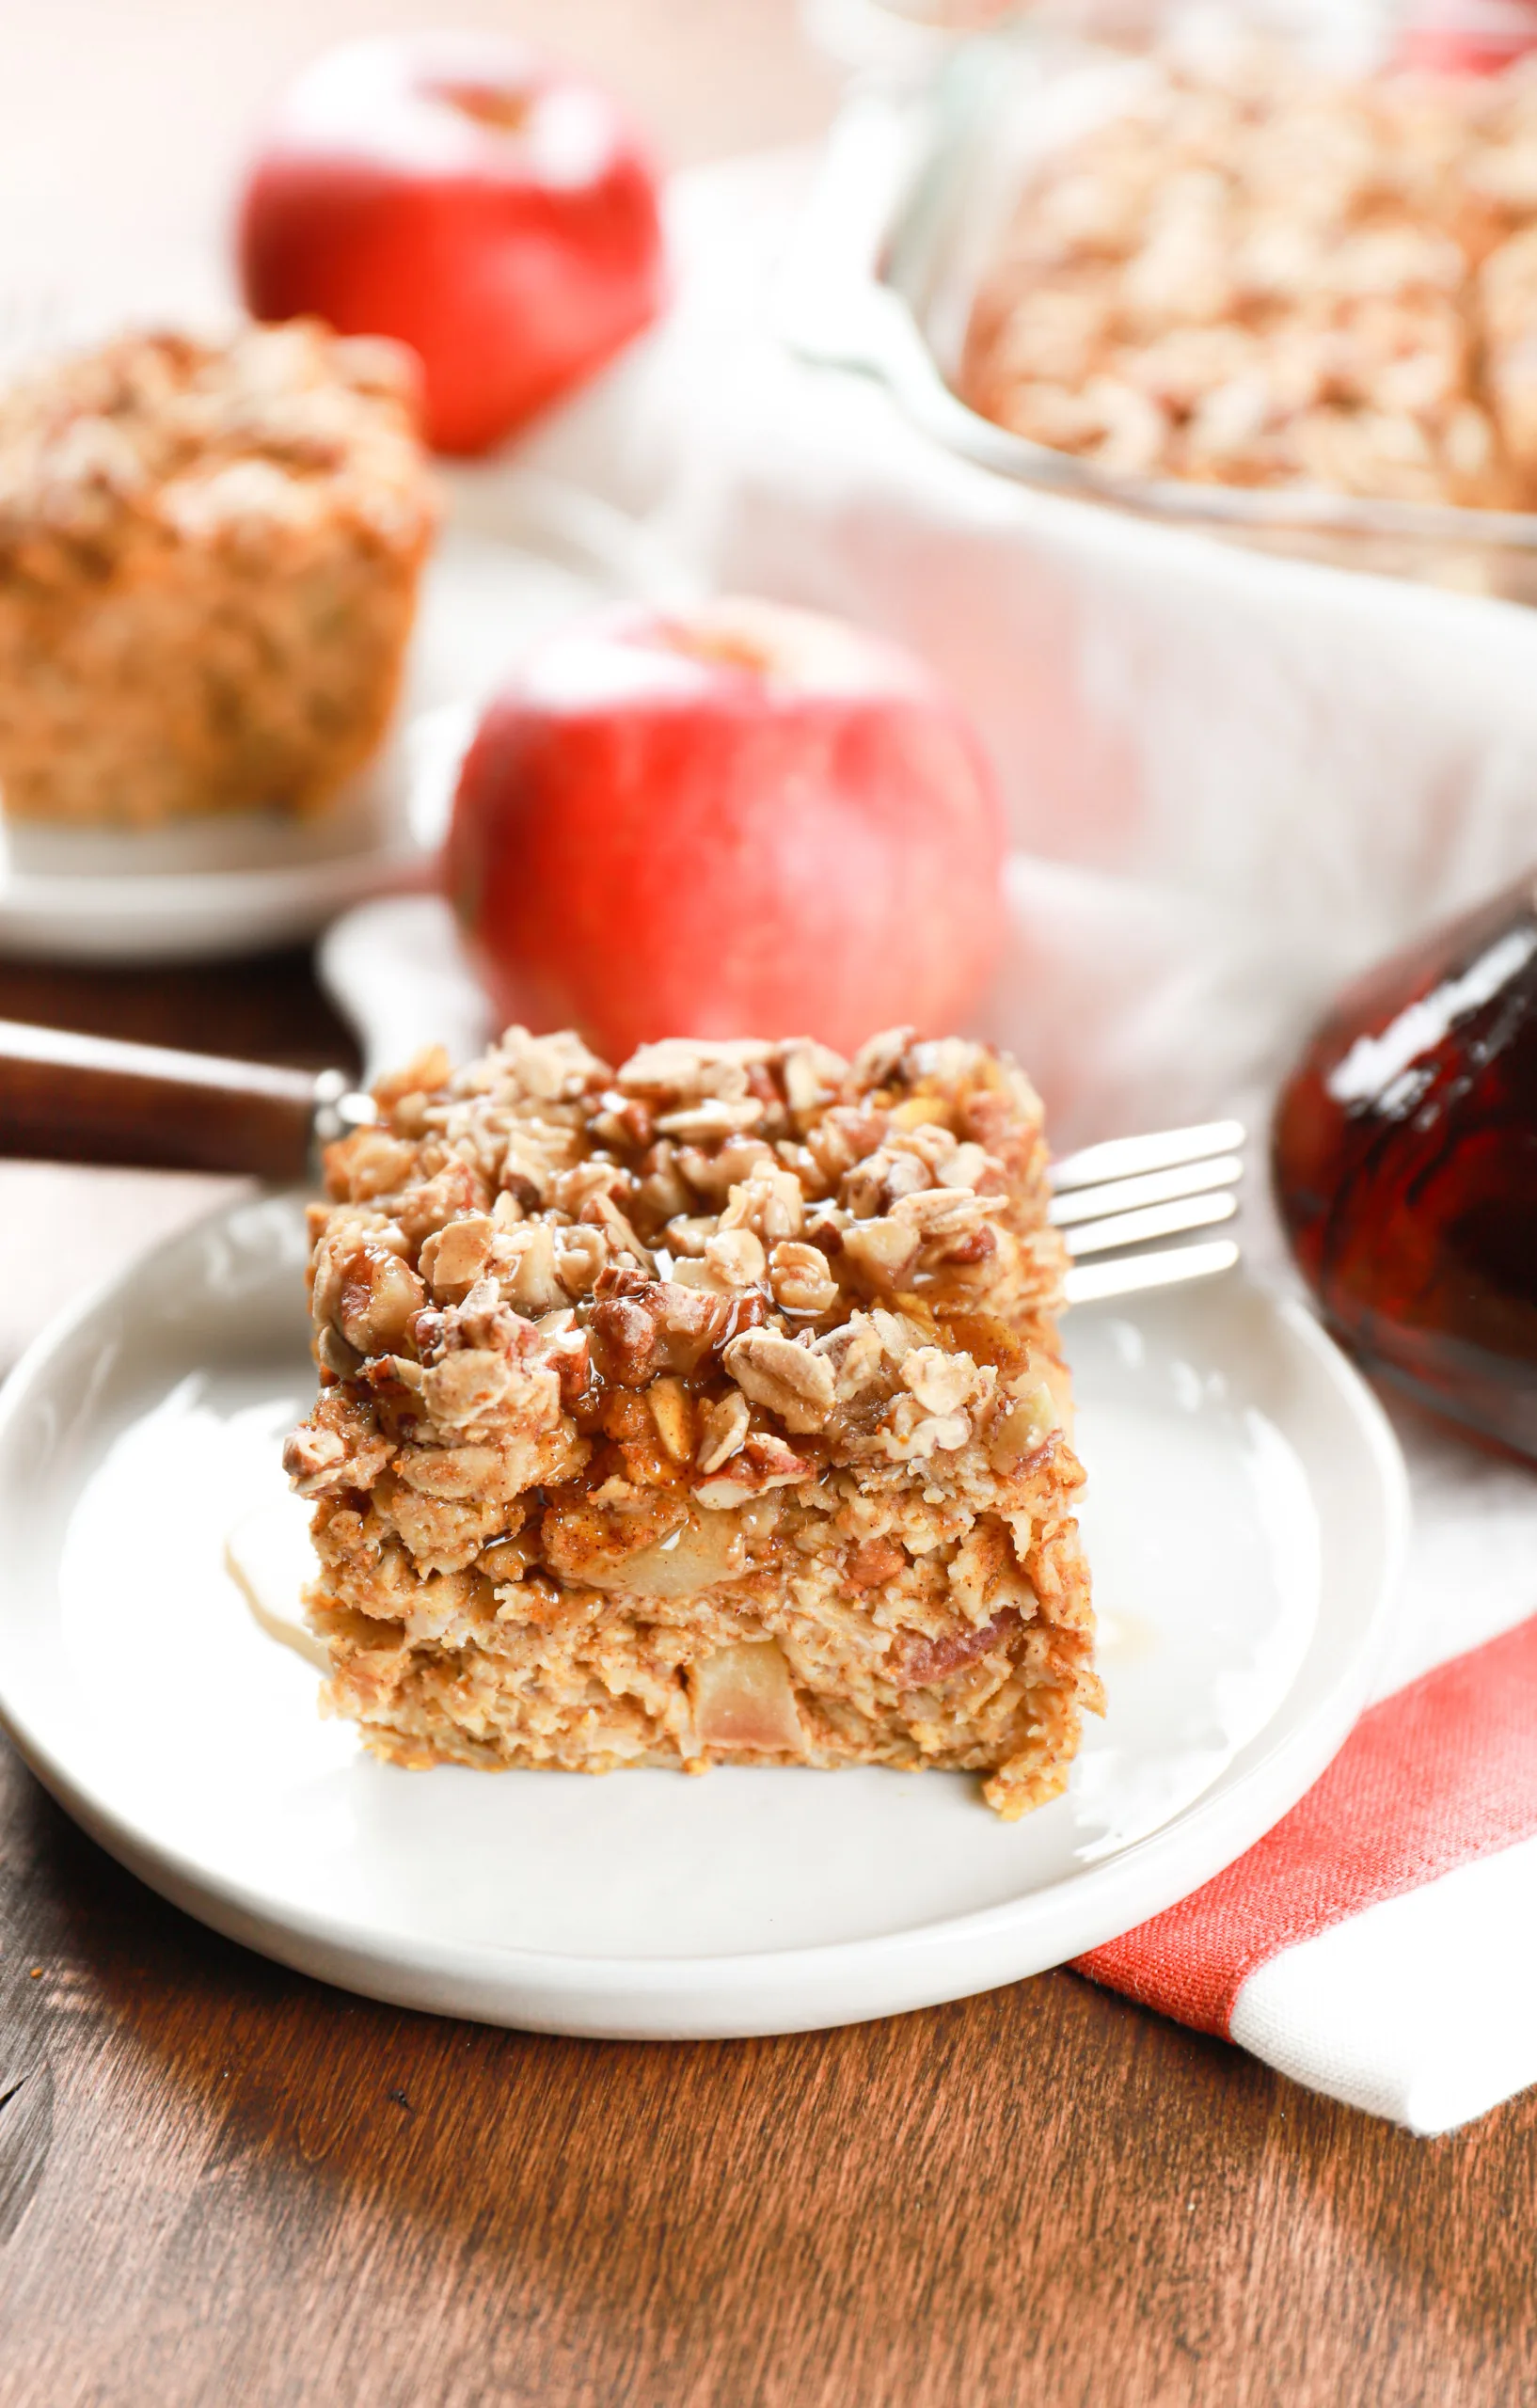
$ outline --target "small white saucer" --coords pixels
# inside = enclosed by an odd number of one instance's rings
[[[1070,1318],[1109,1714],[1090,1728],[1067,1796],[1012,1828],[997,1823],[962,1775],[725,1770],[707,1775],[406,1772],[368,1760],[348,1726],[317,1717],[318,1673],[259,1622],[224,1565],[226,1542],[250,1517],[290,1514],[277,1461],[282,1435],[312,1393],[302,1304],[303,1234],[298,1204],[282,1197],[242,1204],[183,1233],[54,1327],[32,1350],[0,1396],[0,1719],[33,1768],[83,1826],[151,1885],[216,1928],[302,1970],[388,2001],[536,2029],[624,2036],[730,2036],[826,2026],[947,2000],[1032,1973],[1109,1939],[1183,1895],[1248,1847],[1316,1779],[1364,1703],[1396,1585],[1407,1515],[1402,1461],[1380,1409],[1310,1317],[1236,1277]]]
[[[362,898],[420,885],[430,876],[459,753],[471,727],[475,705],[531,642],[562,620],[606,599],[675,594],[681,581],[642,530],[599,501],[528,473],[502,469],[445,475],[450,518],[428,570],[397,729],[371,767],[327,812],[307,821],[277,812],[244,812],[141,832],[52,827],[0,818],[0,956],[135,964],[212,958],[302,941]]]

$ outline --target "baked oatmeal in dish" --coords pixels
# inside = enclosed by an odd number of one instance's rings
[[[735,1763],[961,1768],[985,1773],[987,1800],[1009,1820],[1061,1791],[1085,1709],[1100,1710],[1088,1581],[1072,1509],[1082,1480],[1054,1320],[1066,1257],[1050,1227],[1039,1101],[1010,1060],[970,1041],[876,1038],[851,1065],[812,1042],[653,1043],[613,1072],[571,1035],[534,1038],[517,1027],[468,1069],[426,1056],[377,1095],[382,1120],[329,1149],[326,1203],[312,1207],[311,1291],[321,1396],[284,1457],[294,1485],[315,1502],[309,1621],[331,1653],[328,1701],[378,1753],[401,1763],[610,1768]]]
[[[1522,511],[1537,508],[1537,60],[1491,77],[1330,79],[1265,49],[1244,52],[1219,75],[1149,62],[1115,115],[1038,160],[973,313],[958,384],[971,406],[1019,435],[1122,475],[1250,486],[1306,486],[1361,499]]]
[[[11,815],[53,821],[148,828],[191,814],[270,807],[304,814],[324,805],[376,748],[396,701],[422,561],[435,530],[434,498],[414,426],[413,371],[407,355],[386,343],[338,341],[315,322],[296,322],[208,344],[179,334],[135,334],[29,375],[0,397],[0,799]]]

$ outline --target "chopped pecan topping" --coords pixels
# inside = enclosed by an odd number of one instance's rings
[[[416,1173],[416,1147],[381,1130],[365,1129],[326,1148],[325,1165],[327,1191],[335,1197],[364,1201],[401,1190]]]
[[[404,1234],[413,1245],[419,1247],[428,1235],[466,1213],[483,1212],[492,1199],[483,1180],[465,1162],[454,1162],[403,1196],[398,1216]]]
[[[744,1228],[753,1231],[766,1246],[799,1236],[803,1226],[805,1197],[799,1179],[794,1172],[784,1168],[766,1168],[731,1189],[719,1224],[721,1232]]]
[[[693,1491],[698,1502],[713,1510],[730,1510],[778,1488],[795,1485],[816,1475],[815,1464],[792,1450],[784,1442],[765,1434],[752,1433],[729,1460],[726,1468],[705,1478]]]
[[[367,1238],[347,1252],[339,1264],[334,1320],[343,1339],[362,1358],[401,1352],[413,1320],[425,1302],[426,1292],[422,1281],[396,1253]]]
[[[721,1297],[672,1282],[655,1280],[624,1266],[611,1266],[601,1275],[588,1317],[600,1373],[621,1386],[639,1387],[658,1372],[692,1372],[705,1354],[732,1334],[734,1307]]]
[[[635,1296],[613,1295],[602,1298],[591,1307],[589,1328],[596,1367],[603,1380],[633,1390],[644,1386],[657,1371],[658,1315]]]
[[[576,1101],[606,1076],[605,1068],[573,1031],[537,1037],[517,1026],[505,1032],[500,1041],[500,1056],[523,1095],[547,1101]]]
[[[968,1268],[981,1264],[997,1252],[999,1242],[997,1232],[990,1227],[984,1225],[964,1235],[943,1243],[938,1259],[948,1264]]]
[[[950,1334],[944,1311],[980,1331],[1050,1306],[1061,1257],[1055,1239],[1008,1202],[1031,1179],[1045,1193],[1038,1105],[1012,1068],[971,1044],[916,1044],[897,1031],[872,1044],[852,1069],[817,1045],[682,1042],[647,1047],[614,1074],[577,1041],[513,1033],[461,1072],[420,1064],[381,1092],[382,1125],[345,1142],[333,1158],[334,1205],[314,1216],[313,1290],[318,1357],[336,1393],[372,1399],[404,1450],[401,1484],[446,1505],[495,1503],[597,1443],[643,1485],[689,1466],[719,1504],[726,1488],[751,1496],[816,1475],[793,1441],[816,1432],[830,1460],[854,1465],[939,1465],[974,1443],[981,1463],[1015,1465],[1040,1415],[998,1392],[1001,1380]],[[313,1420],[297,1477],[347,1478]],[[627,1397],[642,1420],[611,1430],[610,1404]]]
[[[745,1309],[753,1300],[746,1297],[732,1305],[710,1294],[671,1282],[658,1283],[658,1355],[666,1369],[688,1373],[694,1371],[708,1353],[724,1342],[741,1325]]]

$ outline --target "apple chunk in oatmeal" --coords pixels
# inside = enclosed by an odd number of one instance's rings
[[[378,1753],[401,1763],[562,1767],[883,1765],[979,1771],[989,1802],[1010,1819],[1062,1790],[1086,1708],[1099,1709],[1088,1581],[1072,1509],[1083,1476],[1070,1444],[1070,1398],[1054,1325],[1065,1257],[1051,1228],[1038,1099],[1008,1059],[963,1039],[874,1038],[851,1064],[810,1041],[650,1044],[613,1071],[574,1038],[514,1030],[467,1069],[425,1055],[378,1092],[380,1121],[329,1149],[326,1203],[312,1208],[311,1291],[321,1396],[285,1457],[293,1483],[315,1502],[309,1622],[330,1650],[329,1702]]]

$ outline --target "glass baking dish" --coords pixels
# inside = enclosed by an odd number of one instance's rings
[[[1120,475],[1009,432],[968,407],[952,387],[974,302],[1033,163],[1121,106],[1142,68],[1136,55],[1017,24],[958,43],[931,76],[914,87],[874,82],[853,90],[832,130],[816,187],[788,248],[779,293],[779,330],[801,358],[877,375],[931,440],[1005,478],[1260,550],[1479,594],[1537,604],[1537,515],[1360,499],[1308,487],[1254,488]]]

